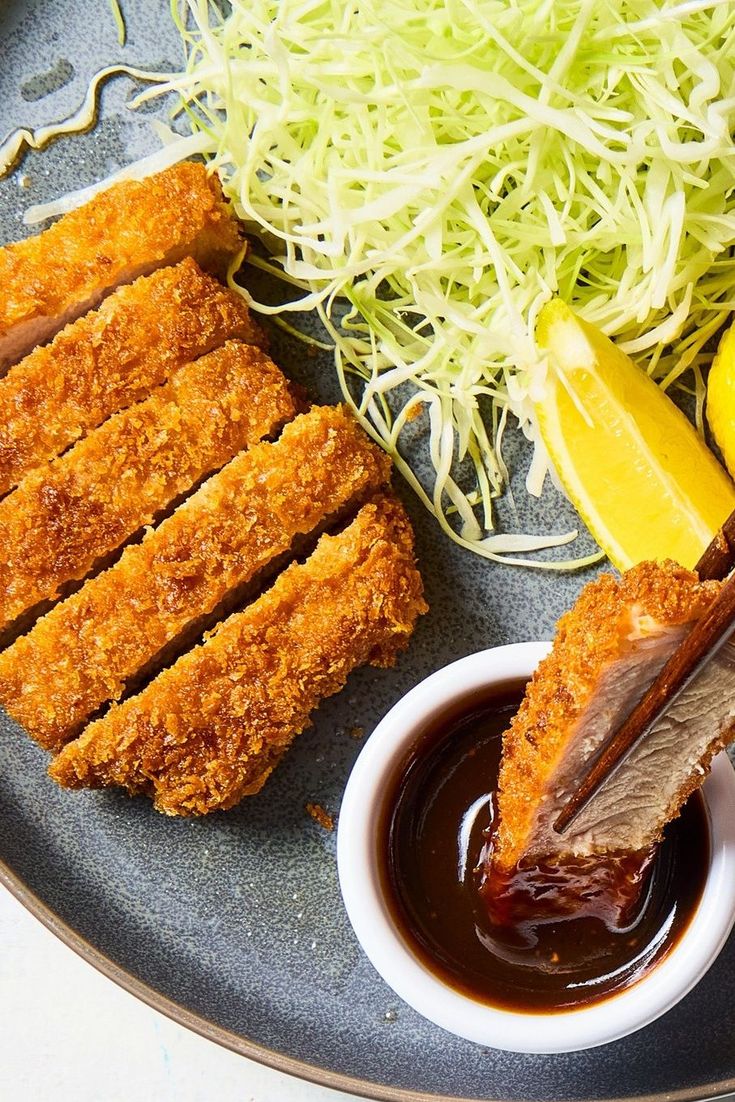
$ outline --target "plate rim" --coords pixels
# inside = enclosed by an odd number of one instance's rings
[[[465,1096],[418,1092],[358,1078],[292,1057],[223,1027],[167,996],[116,962],[81,934],[42,899],[4,859],[0,858],[0,883],[36,919],[66,946],[108,979],[151,1008],[209,1041],[279,1072],[338,1091],[349,1093],[378,1102],[479,1102]],[[634,1102],[713,1102],[735,1092],[735,1077],[694,1088],[636,1096]],[[596,1102],[633,1102],[628,1096],[602,1098]]]

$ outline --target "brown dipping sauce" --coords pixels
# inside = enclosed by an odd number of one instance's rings
[[[379,867],[385,896],[398,932],[425,966],[450,986],[486,1004],[518,1011],[552,1011],[589,1004],[631,985],[669,952],[686,928],[703,892],[709,859],[709,834],[703,800],[699,793],[689,800],[679,819],[669,824],[656,854],[643,861],[629,857],[588,874],[584,861],[555,883],[552,870],[528,870],[499,886],[485,879],[484,867],[492,837],[502,734],[519,704],[525,687],[521,682],[473,695],[434,719],[418,736],[416,744],[387,789],[378,824]]]

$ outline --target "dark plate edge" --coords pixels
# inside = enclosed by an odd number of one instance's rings
[[[6,862],[0,859],[0,883],[38,920],[65,945],[107,978],[155,1010],[182,1026],[219,1045],[277,1071],[335,1090],[350,1093],[379,1102],[478,1102],[464,1097],[421,1093],[358,1079],[305,1062],[268,1048],[221,1027],[164,995],[113,961],[56,914],[11,868]],[[713,1102],[735,1091],[735,1078],[704,1085],[703,1090],[689,1090],[637,1096],[634,1102]],[[630,1102],[626,1099],[607,1099],[600,1102]]]

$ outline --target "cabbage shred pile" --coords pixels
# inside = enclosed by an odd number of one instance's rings
[[[233,0],[226,13],[207,0],[175,0],[173,10],[187,47],[188,71],[171,83],[217,168],[240,216],[267,236],[279,273],[295,286],[287,309],[318,309],[333,341],[339,376],[364,425],[382,443],[452,539],[488,557],[551,546],[567,539],[493,534],[493,503],[507,483],[500,445],[509,411],[537,447],[526,486],[538,494],[546,466],[534,419],[533,400],[542,396],[545,367],[534,341],[534,323],[541,305],[556,293],[623,345],[665,388],[677,381],[695,392],[701,425],[703,347],[735,307],[735,2],[627,0]],[[404,434],[424,422],[431,475],[404,455]]]

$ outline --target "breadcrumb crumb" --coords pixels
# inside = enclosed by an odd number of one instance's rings
[[[307,803],[305,806],[307,812],[316,823],[324,829],[330,832],[334,830],[334,819],[320,804],[314,803]]]

